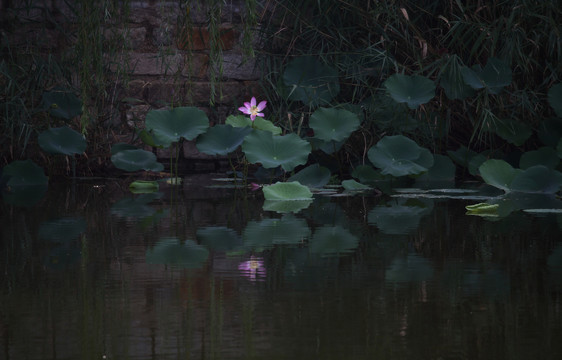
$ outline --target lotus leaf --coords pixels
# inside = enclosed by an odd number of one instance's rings
[[[48,110],[51,115],[62,119],[69,120],[81,114],[82,114],[82,101],[72,93],[64,90],[53,90],[55,91],[44,92],[42,96],[42,105],[45,110]]]
[[[312,194],[309,189],[309,188],[301,184],[297,180],[292,182],[278,182],[272,185],[267,185],[263,187],[264,196],[266,200],[307,200],[312,198]]]
[[[44,151],[54,154],[72,155],[76,154],[80,154],[84,152],[86,148],[86,141],[83,135],[66,126],[63,126],[58,128],[50,128],[39,134],[38,139],[39,144]]]
[[[488,184],[508,192],[510,191],[511,184],[516,175],[523,171],[519,169],[514,169],[513,167],[503,160],[493,159],[489,159],[482,163],[479,168],[479,171],[484,181]]]
[[[303,185],[312,188],[321,188],[325,186],[329,182],[331,175],[330,170],[318,164],[313,164],[301,170],[297,173],[289,178],[288,181],[297,181]]]
[[[418,179],[418,181],[450,181],[454,180],[456,168],[452,161],[449,157],[437,154],[433,155],[434,163],[432,167],[425,173],[421,175]]]
[[[450,59],[442,70],[440,77],[440,84],[443,88],[447,97],[453,100],[457,99],[461,100],[471,96],[474,94],[474,90],[464,82],[462,72],[461,59],[456,55],[452,55],[448,58]]]
[[[367,184],[382,180],[385,178],[379,171],[375,170],[372,166],[368,165],[360,165],[353,170],[352,175],[355,178],[359,180],[359,182]]]
[[[231,115],[226,118],[225,124],[237,128],[243,127],[247,127],[270,132],[275,135],[279,135],[282,133],[282,129],[279,127],[274,125],[271,121],[258,117],[252,122],[250,118],[246,116],[240,115],[235,116]]]
[[[323,226],[316,230],[309,243],[309,251],[312,253],[318,254],[326,256],[343,254],[353,252],[358,247],[359,243],[358,239],[345,228],[338,226]]]
[[[163,171],[163,165],[157,162],[156,156],[151,152],[140,149],[136,149],[134,150],[124,150],[117,153],[111,157],[112,163],[118,168],[127,171],[136,171],[140,170],[153,171]]]
[[[467,215],[473,215],[489,217],[498,217],[498,212],[499,204],[478,203],[478,204],[469,205],[465,207],[467,210]]]
[[[183,244],[177,238],[163,238],[153,248],[146,251],[146,262],[150,264],[163,264],[185,268],[201,268],[209,256],[209,250],[191,240],[186,240]]]
[[[554,85],[549,89],[548,94],[548,101],[550,105],[555,111],[556,115],[560,118],[562,118],[562,83],[559,83]]]
[[[206,227],[197,230],[197,238],[199,243],[215,251],[230,251],[238,248],[242,246],[242,240],[235,230],[221,226],[215,227]]]
[[[418,174],[425,172],[433,165],[433,155],[426,149],[421,147],[412,140],[402,135],[386,136],[368,151],[368,158],[376,167],[380,168],[383,175],[389,174],[393,176],[400,176]]]
[[[327,154],[333,154],[340,150],[343,145],[344,145],[345,141],[339,141],[341,142],[333,141],[325,141],[318,138],[312,137],[307,138],[307,139],[311,145],[314,150],[318,150],[322,151]]]
[[[178,107],[168,110],[152,110],[147,113],[145,124],[147,130],[152,132],[157,141],[167,148],[174,142],[178,141],[182,138],[189,140],[193,140],[200,134],[204,133],[209,126],[209,121],[206,114],[200,109],[193,107]]]
[[[289,99],[303,102],[306,105],[313,107],[329,103],[340,91],[338,73],[336,69],[323,63],[318,61],[316,57],[309,56],[297,58],[289,62],[283,74],[283,80],[285,85],[291,88],[290,90]]]
[[[286,171],[290,171],[299,165],[306,164],[311,148],[310,144],[295,134],[290,134],[283,136],[274,136],[269,132],[258,130],[254,130],[251,134],[247,135],[242,145],[242,149],[245,154],[248,161],[252,163],[261,163],[264,168],[275,168],[280,166]]]
[[[500,122],[496,124],[495,131],[500,137],[509,142],[517,146],[523,145],[528,138],[533,134],[532,130],[530,126],[522,122],[514,120],[508,121]]]
[[[543,165],[551,169],[555,169],[560,162],[557,152],[553,148],[549,147],[542,147],[536,150],[526,152],[522,155],[520,159],[519,166],[522,169],[526,169],[533,166],[538,165]]]
[[[5,184],[12,190],[16,187],[40,186],[48,184],[48,179],[45,175],[43,169],[32,161],[33,160],[17,160],[5,166],[2,170],[0,183]]]
[[[512,73],[510,67],[502,60],[493,57],[488,59],[486,66],[482,69],[477,66],[470,68],[465,67],[461,70],[465,81],[468,85],[475,89],[487,88],[491,94],[498,94],[506,86],[510,85],[512,81]]]
[[[347,110],[339,109],[324,108],[320,107],[311,115],[309,123],[310,127],[314,130],[314,137],[318,138],[324,141],[334,141],[338,142],[346,140],[360,125],[359,118],[353,113]]]
[[[541,193],[552,194],[557,193],[562,185],[562,173],[542,165],[536,165],[518,173],[514,178],[510,186],[510,190],[519,192],[532,193]]]
[[[250,127],[233,127],[230,125],[216,125],[212,127],[205,133],[198,137],[196,144],[198,151],[210,155],[226,155],[234,151],[237,147],[241,145],[244,140],[245,136],[249,134],[252,130]]]
[[[415,109],[420,105],[429,102],[435,95],[435,84],[431,80],[419,75],[410,76],[402,74],[394,74],[387,79],[384,83],[384,85],[394,100],[399,103],[406,103],[410,109]]]

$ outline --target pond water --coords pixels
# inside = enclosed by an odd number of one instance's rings
[[[466,215],[465,206],[479,201],[465,199],[362,195],[347,197],[316,196],[314,201],[298,213],[280,213],[264,210],[263,197],[254,193],[212,185],[208,177],[191,176],[179,187],[162,187],[158,194],[132,195],[121,180],[83,181],[73,184],[54,184],[33,207],[0,203],[2,245],[0,249],[0,358],[7,359],[562,359],[562,215],[515,212],[501,219]]]

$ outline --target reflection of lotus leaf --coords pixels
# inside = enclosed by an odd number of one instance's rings
[[[395,258],[386,271],[385,276],[386,281],[399,283],[408,282],[418,282],[430,280],[433,276],[434,270],[430,262],[426,259],[415,254],[410,254],[404,258],[400,257]]]
[[[313,201],[312,199],[308,200],[264,200],[263,210],[276,212],[281,214],[288,213],[297,213],[304,209],[308,208]]]
[[[193,107],[178,107],[168,110],[152,110],[147,113],[145,124],[147,130],[152,131],[157,140],[167,147],[183,138],[187,140],[193,140],[200,134],[204,133],[209,126],[209,121],[206,114],[200,109]]]
[[[297,218],[291,214],[287,214],[280,219],[265,219],[259,222],[249,222],[243,233],[244,245],[251,248],[259,248],[274,245],[287,244],[291,245],[302,244],[305,240],[309,238],[311,232],[305,220]]]
[[[394,205],[389,207],[385,206],[377,206],[370,211],[368,215],[368,220],[369,224],[375,225],[383,232],[389,234],[408,234],[417,229],[417,228],[422,217],[429,211],[427,208],[416,206]]]
[[[341,109],[319,108],[310,117],[309,125],[314,131],[314,137],[318,138],[324,141],[335,141],[337,142],[346,140],[350,136],[353,131],[357,130],[360,124],[359,118],[353,113],[349,111]]]
[[[86,148],[86,141],[83,135],[66,126],[56,128],[50,128],[40,133],[38,137],[38,142],[41,148],[45,151],[54,154],[72,155],[76,154],[80,154],[84,152]]]
[[[0,183],[5,183],[9,188],[34,186],[39,185],[45,185],[48,183],[48,179],[45,175],[43,169],[36,164],[31,160],[16,160],[6,166],[2,170],[1,179]]]
[[[383,175],[389,174],[393,176],[400,176],[423,173],[427,171],[432,166],[434,161],[431,153],[426,149],[421,147],[414,141],[402,135],[386,136],[368,151],[368,158],[376,167],[380,168]]]
[[[557,245],[552,252],[548,257],[547,262],[549,269],[553,279],[557,284],[562,285],[562,245]]]
[[[358,239],[345,228],[338,226],[323,226],[316,230],[309,243],[309,249],[311,253],[326,255],[333,255],[349,253],[354,251],[357,247],[359,243]]]
[[[145,218],[153,215],[156,211],[153,207],[149,206],[149,203],[161,197],[163,195],[160,193],[150,193],[148,194],[143,194],[134,198],[129,198],[123,199],[115,203],[111,208],[111,214],[123,217],[128,217]]]
[[[74,240],[78,238],[80,234],[84,233],[86,230],[86,221],[82,218],[77,218],[69,217],[67,218],[62,218],[55,220],[43,222],[40,226],[38,232],[39,238],[54,242],[66,242]]]
[[[411,76],[400,74],[394,74],[387,79],[384,83],[384,85],[394,100],[399,103],[406,103],[410,109],[416,109],[419,105],[427,103],[430,100],[435,96],[435,83],[429,79],[419,75]]]
[[[340,91],[338,75],[337,70],[318,61],[316,57],[309,56],[293,59],[287,66],[283,74],[283,80],[285,85],[289,87],[290,94],[289,97],[292,100],[302,101],[305,105],[309,105],[313,107],[329,103]]]
[[[111,157],[112,163],[118,168],[127,171],[136,171],[140,170],[153,171],[162,171],[164,167],[161,163],[157,162],[156,156],[151,152],[140,149],[136,149],[134,150],[124,150],[117,153]]]
[[[346,180],[342,181],[342,185],[346,191],[361,191],[370,190],[371,188],[370,186],[362,184],[354,180]]]
[[[288,179],[288,182],[297,181],[303,185],[313,188],[321,188],[325,186],[329,181],[331,176],[331,172],[326,168],[317,164],[313,164],[301,170],[297,173]]]
[[[242,145],[242,149],[246,156],[248,161],[252,163],[261,163],[264,168],[275,168],[280,166],[286,171],[291,171],[297,166],[306,163],[311,150],[310,144],[295,134],[290,134],[283,136],[275,136],[266,131],[254,130],[251,134],[246,137]]]
[[[197,238],[201,244],[213,250],[218,251],[228,251],[237,248],[242,245],[241,237],[232,229],[225,227],[205,227],[197,230]]]
[[[241,145],[246,135],[248,135],[252,130],[248,127],[240,127],[236,128],[229,125],[216,125],[212,127],[205,133],[198,137],[196,145],[199,152],[211,155],[226,155],[235,150],[240,145]]]
[[[176,238],[163,238],[151,249],[147,250],[146,255],[146,261],[150,264],[163,264],[186,268],[201,268],[209,256],[209,250],[203,246],[197,244],[189,239],[182,243]]]

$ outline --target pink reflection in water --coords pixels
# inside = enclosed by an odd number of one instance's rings
[[[246,277],[252,281],[263,281],[265,278],[266,270],[264,266],[263,260],[261,258],[251,257],[250,260],[242,262],[238,265],[238,268],[241,272],[244,277]]]

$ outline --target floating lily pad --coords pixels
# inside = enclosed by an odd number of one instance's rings
[[[252,130],[250,127],[233,127],[230,125],[215,125],[207,130],[207,132],[198,137],[196,144],[198,151],[210,155],[226,155],[232,152],[241,145],[244,140],[245,136],[249,134]]]
[[[147,113],[145,124],[147,130],[152,132],[157,141],[165,147],[169,147],[174,142],[176,142],[183,138],[187,140],[193,140],[200,134],[204,133],[209,128],[209,121],[206,114],[200,109],[193,107],[177,107],[169,110],[152,110]]]
[[[250,118],[246,116],[240,115],[235,116],[231,115],[226,118],[225,125],[230,125],[236,128],[241,128],[246,127],[270,132],[275,135],[279,135],[282,133],[282,129],[279,127],[274,125],[271,121],[258,117],[252,122]]]
[[[384,84],[390,95],[397,103],[406,103],[410,109],[416,109],[420,105],[429,102],[435,95],[435,83],[431,80],[419,75],[410,76],[402,74],[394,74],[387,79]]]
[[[356,114],[346,110],[338,109],[324,108],[320,107],[311,115],[309,125],[314,131],[314,137],[315,137],[324,141],[334,141],[338,142],[346,140],[354,131],[358,129],[360,125],[360,121]]]
[[[339,226],[324,226],[317,229],[316,230],[309,242],[309,251],[314,254],[319,254],[325,256],[340,255],[352,252],[358,247],[359,242],[356,236],[355,236],[346,229]]]
[[[321,62],[315,57],[309,56],[297,58],[289,62],[283,74],[283,81],[285,85],[289,87],[289,99],[294,100],[301,101],[306,105],[313,107],[327,104],[340,92],[338,73],[336,69]]]
[[[308,187],[313,188],[321,188],[325,186],[330,181],[331,173],[328,169],[318,164],[313,164],[301,170],[297,173],[288,179],[289,182],[296,181]]]
[[[262,188],[264,194],[265,200],[307,200],[312,198],[312,194],[308,187],[305,186],[296,181],[292,182],[278,182],[272,185],[267,185]]]
[[[302,165],[306,163],[311,150],[310,144],[295,134],[290,134],[282,136],[275,136],[266,131],[254,130],[251,134],[247,135],[242,145],[242,149],[246,156],[248,161],[252,163],[261,163],[264,168],[275,168],[280,166],[286,171],[290,171],[299,165]]]
[[[76,154],[80,154],[84,152],[86,148],[86,141],[83,135],[66,126],[56,128],[51,128],[40,133],[38,137],[38,142],[41,148],[45,151],[54,154],[72,155]]]
[[[461,69],[464,81],[475,90],[486,88],[491,94],[498,94],[505,87],[511,84],[512,80],[512,73],[510,67],[502,60],[493,57],[488,59],[486,66],[482,69],[480,66],[474,66],[471,68],[465,67]]]
[[[427,171],[434,163],[432,154],[426,149],[421,147],[412,140],[402,135],[386,136],[368,151],[368,158],[376,167],[380,168],[383,175],[389,174],[393,176],[402,176],[406,175],[419,174]]]
[[[163,165],[157,161],[156,156],[151,152],[140,149],[134,150],[124,150],[117,153],[111,157],[112,163],[118,168],[127,171],[137,171],[142,170],[159,172],[164,169]]]
[[[562,118],[562,83],[559,83],[554,85],[549,89],[548,94],[548,101],[550,105],[555,111],[556,115],[560,118]]]
[[[77,96],[70,92],[63,90],[55,90],[53,91],[44,92],[42,96],[42,105],[45,110],[48,110],[51,115],[62,119],[69,120],[81,114],[82,114],[82,101]]]
[[[209,250],[203,246],[199,245],[193,241],[187,240],[183,243],[176,238],[162,238],[152,249],[146,250],[146,262],[150,264],[164,264],[184,268],[199,268],[203,266],[209,255]]]

